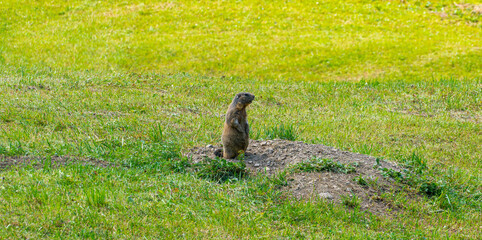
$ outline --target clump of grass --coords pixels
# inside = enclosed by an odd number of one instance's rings
[[[250,186],[245,191],[245,195],[253,198],[257,202],[270,202],[281,203],[286,200],[287,196],[283,191],[280,191],[281,188],[288,186],[289,177],[289,173],[286,169],[274,175],[259,174],[245,182]]]
[[[336,162],[331,159],[321,159],[316,157],[312,158],[312,159],[295,164],[292,168],[293,171],[312,172],[319,172],[326,171],[338,173],[352,173],[356,171],[355,168],[356,166],[352,164],[344,164],[337,162]]]
[[[351,208],[358,209],[360,206],[360,198],[354,194],[349,194],[351,195],[342,195],[341,198],[342,204],[346,206]]]
[[[206,179],[220,183],[236,181],[244,178],[248,175],[248,171],[244,162],[245,161],[231,162],[221,158],[209,159],[211,158],[206,158],[204,161],[195,165],[196,174],[198,177]]]
[[[381,174],[385,177],[389,177],[393,179],[403,183],[407,183],[407,177],[404,175],[403,175],[401,171],[399,171],[392,169],[385,168],[381,168]]]
[[[27,187],[27,190],[28,188],[27,195],[28,199],[29,197],[29,203],[31,204],[35,203],[40,205],[49,203],[49,196],[47,192],[38,184],[33,184]]]
[[[245,157],[245,152],[243,151],[239,151],[239,153],[237,157],[236,155],[236,159],[240,161],[244,161]]]
[[[151,141],[157,143],[159,143],[163,141],[163,131],[161,125],[159,123],[156,125],[154,125],[149,133]]]
[[[42,160],[43,162],[43,168],[45,171],[49,171],[52,167],[52,157],[50,156]]]
[[[287,125],[281,124],[278,126],[272,127],[265,130],[266,138],[269,139],[283,139],[293,141],[297,138],[296,129],[291,125]]]
[[[418,192],[428,197],[433,199],[435,204],[439,206],[442,209],[449,209],[453,210],[457,207],[457,203],[459,199],[459,194],[457,194],[451,186],[445,184],[441,181],[435,181],[434,176],[431,176],[431,174],[422,172],[418,173],[412,170],[406,169],[398,171],[391,169],[381,168],[382,175],[389,177],[401,183],[406,184],[417,189]]]
[[[376,187],[378,184],[378,177],[374,177],[376,178],[368,178],[367,181],[368,185],[373,186],[371,187]]]
[[[10,156],[14,156],[23,155],[27,153],[27,152],[26,148],[25,150],[23,144],[19,141],[9,141],[4,145],[0,144],[0,154],[3,155]]]
[[[415,153],[411,153],[413,154],[407,158],[403,158],[405,169],[398,171],[393,169],[381,168],[382,176],[389,177],[399,182],[412,186],[417,187],[420,192],[430,197],[437,196],[441,193],[441,189],[436,182],[435,183],[427,173],[428,168],[424,160],[419,156]]]
[[[452,191],[443,190],[438,196],[438,197],[435,202],[441,209],[447,209],[454,210],[458,208],[458,204],[457,204],[460,200],[459,196]]]
[[[188,169],[192,167],[192,165],[188,158],[181,157],[181,158],[169,160],[164,162],[164,169],[166,169],[173,172],[182,173],[186,172]]]
[[[85,192],[86,200],[86,204],[90,206],[99,207],[106,206],[107,204],[106,197],[107,199],[107,193],[105,189],[97,188],[93,188],[89,190],[86,190]]]
[[[468,204],[480,209],[480,204],[478,204],[476,200],[465,194],[467,187],[462,184],[450,183],[451,176],[445,173],[439,171],[437,167],[429,168],[426,163],[426,162],[422,157],[413,152],[410,156],[402,159],[403,164],[405,168],[400,171],[394,170],[394,169],[380,168],[383,176],[389,177],[401,183],[406,184],[416,189],[420,193],[434,200],[434,203],[442,209],[447,209],[454,210],[461,204]]]
[[[392,169],[384,168],[380,168],[383,176],[391,178],[399,182],[413,186],[417,185],[418,182],[422,186],[421,178],[427,169],[426,163],[424,161],[421,157],[414,153],[412,155],[407,158],[402,159],[404,168],[400,171]],[[426,183],[429,185],[423,185],[424,192],[429,192],[435,187],[430,184]],[[381,166],[378,163],[375,167]]]
[[[360,185],[365,186],[369,185],[368,184],[368,182],[360,175],[356,177],[352,180],[354,181]]]
[[[288,171],[285,170],[270,178],[271,183],[278,188],[289,185],[288,184]]]

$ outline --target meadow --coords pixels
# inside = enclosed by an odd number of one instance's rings
[[[477,1],[468,0],[457,5],[450,1],[151,1],[5,1],[0,2],[0,162],[23,157],[31,159],[30,164],[17,164],[0,170],[0,238],[148,238],[225,239],[358,238],[409,239],[434,238],[475,239],[481,235],[482,170],[482,20]],[[281,177],[255,176],[223,183],[199,177],[182,154],[192,147],[219,144],[224,114],[233,95],[246,90],[257,96],[248,110],[252,139],[273,139],[270,130],[288,125],[297,141],[328,145],[344,150],[366,154],[403,164],[412,156],[416,156],[426,168],[420,176],[434,182],[443,192],[436,196],[420,195],[421,201],[411,201],[404,192],[384,197],[402,211],[379,216],[320,199],[298,201],[280,191]],[[63,166],[53,166],[51,160],[60,157],[80,160]],[[112,166],[81,165],[92,160],[107,162]]]

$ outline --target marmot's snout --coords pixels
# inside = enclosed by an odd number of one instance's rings
[[[255,98],[256,97],[252,94],[247,92],[240,92],[242,93],[238,93],[236,97],[238,98],[240,103],[248,105],[247,104],[253,103],[252,102]]]

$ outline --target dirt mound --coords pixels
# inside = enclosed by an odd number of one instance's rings
[[[46,166],[55,167],[76,163],[84,165],[98,166],[103,167],[108,167],[113,165],[112,163],[100,160],[94,159],[82,159],[73,157],[65,156],[53,156],[48,160],[51,160],[47,163],[48,159],[44,157],[22,156],[16,156],[12,157],[0,156],[0,170],[6,169],[18,165],[30,165],[37,169],[42,168]]]
[[[349,173],[338,173],[326,171],[320,172],[290,172],[288,184],[284,189],[288,194],[300,199],[322,198],[347,204],[353,195],[358,196],[360,209],[382,214],[390,210],[398,210],[389,202],[384,200],[380,195],[391,190],[396,190],[392,179],[382,176],[380,170],[373,167],[377,165],[382,168],[400,170],[400,167],[392,163],[377,159],[371,156],[339,150],[328,146],[281,140],[274,140],[262,141],[250,140],[250,144],[245,155],[245,162],[247,167],[254,174],[262,173],[272,175],[282,171],[286,168],[295,164],[315,158],[331,159],[335,162],[355,165],[355,172]],[[221,147],[209,146],[192,148],[186,155],[196,162],[201,161],[207,157],[214,158],[214,150]],[[361,176],[363,181],[356,181]]]

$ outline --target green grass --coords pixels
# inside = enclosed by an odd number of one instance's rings
[[[265,134],[267,139],[283,139],[292,141],[296,140],[297,135],[295,127],[291,125],[286,126],[282,124],[276,127],[271,127],[265,130]]]
[[[482,78],[481,27],[480,16],[446,1],[425,1],[189,1],[151,2],[77,1],[59,2],[3,1],[0,5],[0,156],[45,156],[41,169],[23,165],[0,172],[0,238],[246,238],[390,238],[394,239],[433,238],[475,238],[480,237],[482,157]],[[410,176],[394,172],[386,174],[421,191],[421,201],[413,202],[402,192],[387,192],[380,197],[402,208],[403,212],[395,216],[374,216],[343,205],[334,205],[321,200],[297,201],[281,193],[279,187],[289,183],[283,173],[276,177],[248,176],[223,183],[197,175],[189,161],[179,156],[190,147],[219,143],[224,112],[235,93],[247,90],[257,96],[248,109],[252,137],[262,139],[287,137],[310,143],[318,143],[391,160],[412,167]],[[73,164],[56,168],[48,160],[54,155],[101,159],[115,163],[116,167],[100,168]],[[449,15],[442,19],[439,15],[442,11]],[[365,179],[370,184],[377,180]]]
[[[292,171],[305,172],[321,172],[325,171],[339,173],[351,173],[356,172],[356,165],[350,164],[344,164],[336,162],[331,159],[322,159],[314,157],[312,159],[298,163],[292,166]]]
[[[342,204],[350,208],[357,209],[359,209],[360,205],[360,200],[355,194],[351,194],[349,195],[345,195],[341,196],[341,200]]]
[[[360,175],[356,177],[352,180],[354,181],[360,185],[363,186],[367,186],[369,184],[368,181],[362,176]]]
[[[416,154],[410,156],[401,160],[402,166],[405,168],[401,171],[378,167],[384,176],[389,177],[399,182],[415,188],[421,194],[433,199],[435,204],[442,209],[449,209],[453,210],[462,206],[471,206],[480,211],[482,209],[481,200],[480,182],[469,183],[471,180],[460,176],[455,178],[453,173],[460,174],[450,170],[446,172],[442,171],[436,166],[428,167],[425,160]],[[477,178],[473,180],[478,181]]]
[[[239,180],[248,176],[248,170],[245,165],[244,161],[234,162],[227,161],[226,159],[217,159],[208,159],[195,165],[195,170],[198,177],[214,181],[219,183],[230,182]]]

